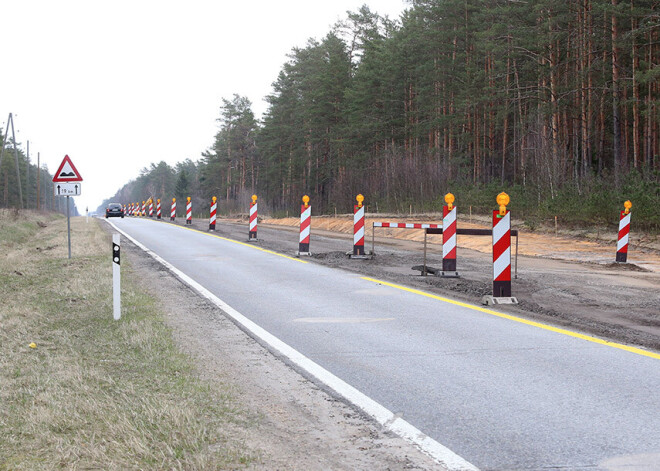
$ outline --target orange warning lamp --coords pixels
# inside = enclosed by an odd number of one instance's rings
[[[455,200],[455,198],[453,194],[451,193],[447,193],[444,198],[444,199],[448,206],[448,210],[451,211],[453,208],[453,203]]]
[[[254,203],[255,205],[258,198],[256,194],[252,195],[251,199],[252,198],[253,205]]]
[[[145,203],[145,201],[142,201],[143,206]]]
[[[356,201],[358,202],[358,207],[362,207],[362,204],[364,200],[364,196],[362,194],[358,194],[356,197]]]
[[[304,204],[305,207],[308,207],[310,199],[308,195],[304,195],[302,198],[302,200]]]
[[[625,207],[624,213],[627,214],[629,213],[632,206],[632,205],[631,201],[628,200],[624,202],[624,209]]]
[[[161,200],[159,199],[161,198],[157,199],[157,203],[160,204]]]
[[[499,217],[502,217],[506,215],[506,206],[509,204],[510,200],[509,195],[504,192],[499,193],[497,196],[496,200],[499,205],[500,205],[499,212]]]
[[[176,202],[176,198],[172,198],[172,201],[173,203]]]
[[[217,200],[217,199],[214,195],[212,198],[212,202],[215,204]]]
[[[191,201],[191,197],[187,197],[187,202],[189,203]]]

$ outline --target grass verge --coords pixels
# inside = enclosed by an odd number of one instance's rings
[[[66,220],[58,215],[0,210],[0,294],[2,302],[0,309],[0,469],[67,469],[90,468],[117,469],[233,469],[242,467],[253,459],[231,433],[246,424],[248,414],[237,409],[227,387],[223,390],[202,381],[196,374],[192,360],[178,350],[159,310],[158,304],[132,272],[126,258],[122,258],[122,320],[112,320],[110,236],[101,229],[96,219],[72,218],[72,259],[67,259]]]

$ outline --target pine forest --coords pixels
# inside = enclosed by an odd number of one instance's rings
[[[456,205],[485,211],[496,209],[495,195],[503,190],[511,195],[510,209],[530,221],[559,214],[566,221],[607,224],[626,199],[633,200],[637,227],[660,231],[660,0],[413,0],[399,19],[385,18],[365,6],[348,14],[322,38],[310,39],[304,47],[294,48],[273,81],[264,118],[256,119],[250,100],[236,93],[220,102],[217,135],[209,137],[210,149],[198,158],[182,160],[176,166],[156,162],[108,199],[128,203],[153,198],[192,197],[196,208],[208,208],[211,196],[218,196],[221,212],[244,212],[252,194],[259,195],[260,209],[278,215],[296,211],[304,194],[309,194],[315,213],[350,212],[359,192],[371,212],[439,211],[447,191],[456,194]]]

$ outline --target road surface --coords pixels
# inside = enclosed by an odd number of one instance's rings
[[[598,343],[590,337],[568,335],[559,329],[527,324],[516,318],[499,317],[494,311],[448,301],[350,273],[260,250],[257,246],[150,220],[127,218],[111,222],[255,323],[318,364],[396,414],[480,469],[628,469],[616,466],[639,464],[644,469],[660,469],[660,354]]]

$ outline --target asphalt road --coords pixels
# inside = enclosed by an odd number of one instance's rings
[[[113,219],[117,226],[215,294],[229,305],[289,345],[406,420],[480,469],[522,470],[539,469],[627,469],[625,465],[639,465],[641,469],[660,469],[660,358],[620,349],[509,319],[465,305],[456,304],[367,280],[359,275],[257,250],[258,243],[242,244],[185,228],[143,219]]]

